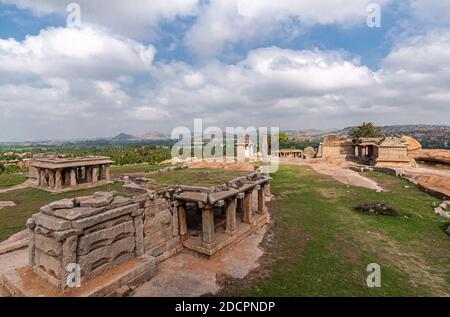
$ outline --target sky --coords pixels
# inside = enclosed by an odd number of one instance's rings
[[[167,133],[179,126],[192,127],[195,118],[203,119],[204,126],[233,127],[278,127],[282,129],[324,129],[341,128],[369,120],[379,125],[406,124],[450,124],[450,0],[437,1],[423,0],[229,0],[78,0],[75,12],[67,12],[72,1],[56,0],[0,0],[0,141],[23,141],[107,137],[123,132],[137,134],[156,130]],[[374,13],[371,8],[380,8],[381,25],[372,28]]]

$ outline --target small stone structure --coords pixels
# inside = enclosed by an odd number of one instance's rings
[[[113,192],[98,192],[93,195],[56,201],[41,208],[39,213],[33,215],[27,222],[30,233],[29,246],[29,271],[60,290],[61,294],[72,291],[67,284],[71,265],[79,265],[83,285],[95,282],[100,278],[103,282],[116,267],[129,266],[137,260],[146,264],[137,268],[121,268],[128,273],[108,282],[105,290],[98,285],[94,285],[95,292],[90,287],[82,294],[86,296],[110,294],[113,290],[125,285],[138,284],[153,277],[156,273],[158,263],[176,254],[185,248],[209,257],[250,235],[268,223],[270,219],[266,203],[270,196],[270,177],[255,172],[246,176],[237,178],[219,186],[210,188],[179,185],[158,190],[153,189],[154,183],[144,178],[125,184],[124,189],[129,196],[120,196]],[[35,287],[39,289],[43,285],[29,286],[18,269],[6,274],[0,278],[0,283],[14,295],[21,296],[36,296]]]
[[[58,155],[42,155],[33,158],[30,164],[29,178],[35,180],[38,187],[49,191],[56,192],[66,189],[76,188],[82,186],[98,185],[110,182],[110,167],[113,162],[108,157],[92,156],[80,158],[65,158]]]
[[[392,137],[374,138],[360,138],[354,142],[335,134],[331,134],[325,137],[324,142],[320,144],[317,156],[323,158],[330,160],[350,160],[377,167],[406,167],[415,166],[415,160],[408,158],[408,147],[401,138]]]
[[[115,265],[120,265],[144,253],[142,232],[143,222],[143,209],[129,198],[117,196],[112,193],[103,193],[99,192],[91,196],[82,197],[57,201],[45,206],[26,223],[30,231],[29,264],[33,271],[54,286],[65,290],[68,275],[67,268],[70,264],[79,264],[81,271],[81,282],[89,280]]]
[[[345,160],[350,158],[351,159],[355,158],[355,146],[352,141],[340,136],[336,134],[330,134],[325,137],[323,142],[320,145],[318,150],[317,157],[328,159],[338,160],[340,159]]]
[[[412,166],[416,163],[408,157],[408,146],[400,138],[390,137],[384,138],[362,138],[356,141],[356,150],[357,158],[363,163],[378,167],[397,167]]]

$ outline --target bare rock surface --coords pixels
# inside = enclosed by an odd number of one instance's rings
[[[306,166],[310,166],[313,170],[320,174],[327,175],[332,177],[336,180],[346,185],[366,188],[380,192],[384,189],[374,181],[358,173],[347,168],[347,167],[352,166],[350,162],[331,163],[326,161],[319,160],[312,161],[308,161],[296,159],[281,159],[280,162],[281,163],[292,165]]]
[[[7,207],[12,207],[16,206],[16,203],[12,201],[0,201],[0,209]]]
[[[263,239],[266,229],[262,228],[254,234],[245,239],[228,249],[223,250],[220,255],[209,259],[199,257],[188,252],[183,252],[163,262],[158,265],[158,275],[148,282],[137,288],[134,296],[139,297],[170,297],[175,296],[196,297],[208,294],[216,294],[222,289],[218,284],[218,275],[225,275],[235,278],[241,279],[248,275],[252,270],[259,267],[258,259],[263,255],[263,251],[258,247]]]

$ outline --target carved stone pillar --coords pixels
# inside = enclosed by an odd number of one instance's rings
[[[261,186],[258,191],[258,206],[257,213],[260,214],[264,214],[268,211],[267,210],[265,202],[265,193],[264,186]]]
[[[253,194],[253,189],[245,193],[244,202],[244,213],[243,222],[248,224],[252,224],[253,222],[252,204],[253,202],[252,198]]]
[[[214,215],[212,206],[208,204],[207,204],[203,206],[202,211],[202,243],[203,247],[210,249],[214,247],[215,238],[215,234]]]
[[[110,171],[110,165],[106,165],[104,170],[105,178],[108,182],[109,181],[111,180]]]
[[[76,170],[72,168],[70,171],[70,186],[72,187],[76,187],[77,185]]]
[[[179,229],[179,233],[183,241],[186,240],[188,232],[187,223],[186,212],[186,208],[184,203],[180,203],[180,204],[178,207],[178,213]]]
[[[87,183],[91,183],[92,181],[92,168],[90,167],[86,167],[86,181]]]
[[[98,167],[93,167],[92,170],[92,183],[97,183],[98,181],[99,171]]]
[[[48,170],[49,174],[49,187],[50,189],[54,189],[55,187],[55,171],[50,169]]]
[[[233,236],[237,231],[237,224],[236,213],[237,201],[236,197],[234,197],[230,199],[229,198],[228,203],[226,209],[226,228],[225,233],[228,235]]]
[[[60,169],[57,169],[55,172],[55,189],[57,190],[61,190],[62,188],[62,174]]]
[[[41,172],[41,186],[44,187],[48,187],[47,177],[46,170],[47,169],[42,169]]]

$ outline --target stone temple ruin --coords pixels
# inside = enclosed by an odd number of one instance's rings
[[[400,138],[393,137],[373,138],[360,138],[354,142],[345,138],[334,134],[331,134],[325,137],[324,141],[320,144],[317,156],[323,158],[331,160],[352,160],[362,164],[378,167],[407,167],[415,165],[415,161],[408,157],[408,145]]]
[[[107,157],[94,156],[79,158],[67,158],[61,157],[55,154],[47,154],[35,156],[30,163],[29,179],[35,182],[39,188],[50,191],[55,192],[82,187],[84,188],[92,186],[96,186],[106,184],[110,182],[110,167],[113,162]]]
[[[270,219],[266,203],[270,198],[270,177],[255,172],[216,187],[206,188],[180,185],[156,190],[149,179],[138,179],[123,186],[127,196],[121,196],[113,192],[98,192],[91,196],[79,197],[57,201],[43,207],[27,221],[30,234],[28,267],[11,271],[0,278],[0,284],[13,296],[115,296],[120,288],[137,286],[157,275],[157,264],[185,249],[207,257],[215,255],[221,250],[242,240],[268,223]],[[81,281],[81,288],[74,288],[70,285],[72,269],[78,265]]]

